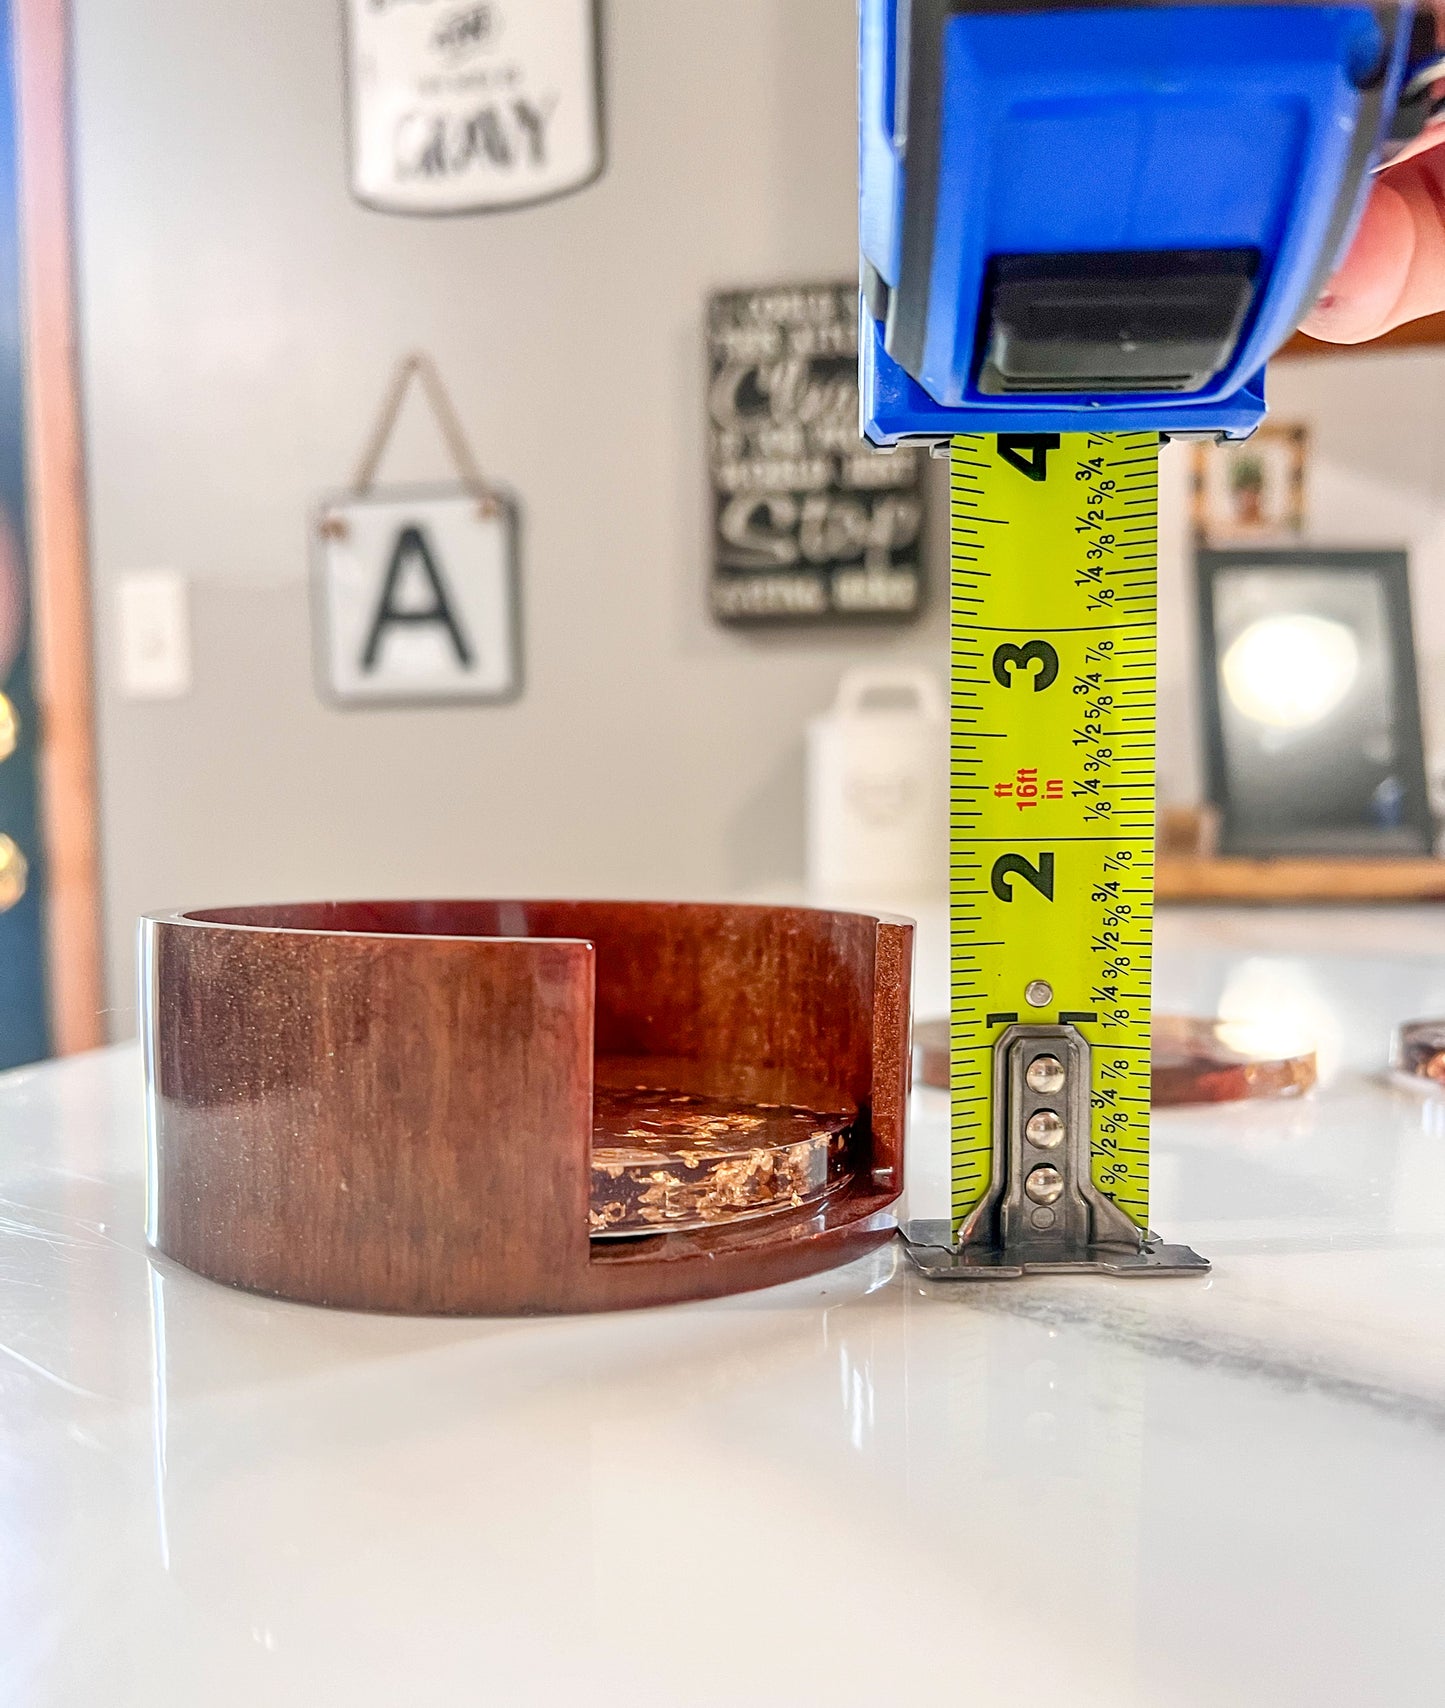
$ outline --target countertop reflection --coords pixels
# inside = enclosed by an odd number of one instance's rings
[[[1445,1105],[1386,1088],[1377,1077],[1395,1020],[1445,1011],[1445,912],[1247,913],[1166,914],[1159,927],[1158,1006],[1302,1017],[1321,1041],[1323,1085],[1305,1102],[1162,1112],[1155,1118],[1153,1223],[1216,1261],[1206,1281],[1059,1280],[947,1289],[917,1282],[892,1250],[817,1279],[741,1298],[610,1317],[520,1321],[411,1320],[319,1311],[227,1291],[145,1253],[139,1056],[129,1047],[0,1077],[0,1699],[7,1707],[456,1703],[871,1704],[918,1692],[1010,1704],[1438,1704],[1445,1665],[1439,1610],[1445,1575]],[[941,1183],[946,1097],[917,1093],[911,1146],[913,1213],[928,1214]],[[925,919],[919,1014],[941,1008],[942,919]]]

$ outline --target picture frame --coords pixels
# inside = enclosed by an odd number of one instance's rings
[[[1194,442],[1191,488],[1191,523],[1197,545],[1223,547],[1253,543],[1287,544],[1299,539],[1305,531],[1309,430],[1304,424],[1266,421],[1248,439],[1218,443]]]
[[[1356,857],[1429,855],[1433,842],[1413,639],[1407,554],[1399,550],[1241,547],[1199,550],[1196,559],[1201,697],[1208,794],[1219,815],[1218,851],[1225,855]]]

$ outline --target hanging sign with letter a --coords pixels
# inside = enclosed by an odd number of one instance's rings
[[[581,187],[599,174],[603,162],[596,0],[346,0],[353,194],[363,203],[378,210],[417,214],[478,212],[547,199]]]
[[[510,699],[520,691],[521,667],[517,609],[516,512],[511,500],[482,481],[436,371],[427,358],[414,355],[402,363],[352,490],[323,504],[316,529],[316,598],[318,671],[330,697],[341,704],[387,704]],[[431,488],[376,490],[373,477],[412,375],[420,377],[460,470],[460,482]]]

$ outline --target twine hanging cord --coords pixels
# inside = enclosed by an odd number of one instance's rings
[[[454,406],[432,357],[423,352],[411,352],[399,362],[353,478],[352,491],[359,498],[371,493],[380,464],[392,436],[403,403],[413,377],[417,378],[439,427],[460,480],[477,499],[479,516],[488,518],[496,514],[499,503],[482,476]]]

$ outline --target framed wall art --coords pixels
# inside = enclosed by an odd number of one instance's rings
[[[358,201],[380,211],[419,215],[479,213],[537,203],[580,188],[600,175],[604,161],[598,0],[344,0],[352,192]]]
[[[1266,421],[1246,440],[1216,444],[1196,441],[1193,448],[1191,513],[1196,543],[1220,548],[1256,542],[1288,545],[1303,535],[1306,518],[1306,477],[1309,447],[1308,429],[1304,425]]]
[[[1219,813],[1219,850],[1223,854],[1345,856],[1429,854],[1433,843],[1417,689],[1406,554],[1398,551],[1238,549],[1201,551],[1197,558],[1204,730],[1210,796]]]
[[[708,424],[713,533],[710,605],[722,624],[808,624],[859,621],[902,623],[917,619],[923,604],[924,451],[903,446],[885,455],[859,439],[856,365],[858,308],[855,283],[728,291],[712,296],[708,309]]]

